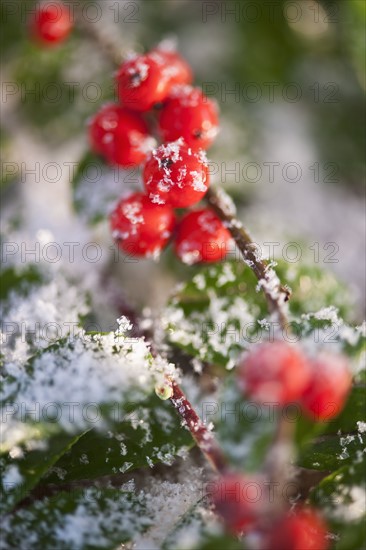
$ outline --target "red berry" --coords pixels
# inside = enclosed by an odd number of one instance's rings
[[[185,144],[183,140],[178,141],[161,146],[152,152],[148,158],[144,168],[143,177],[146,189],[151,201],[158,204],[166,204],[178,208],[188,207],[198,202],[205,194],[208,188],[209,182],[208,166],[205,154],[201,151],[194,151]]]
[[[305,409],[311,416],[315,420],[328,420],[339,414],[343,407],[351,387],[351,376],[349,367],[346,358],[340,355],[323,352],[312,363],[311,377],[306,387],[302,397],[302,403]]]
[[[206,149],[212,144],[218,132],[218,111],[216,102],[204,96],[201,90],[187,85],[174,86],[168,97],[166,102],[161,111],[159,121],[160,132],[164,141],[174,141],[182,136],[188,145],[195,148],[200,147]]]
[[[183,83],[190,82],[192,78],[191,72],[185,61],[175,52],[158,48],[144,55],[137,55],[129,59],[123,63],[118,72],[116,78],[119,98],[124,105],[132,109],[140,111],[145,111],[151,109],[154,105],[163,101],[167,96],[172,86],[178,83]]]
[[[251,350],[243,359],[239,365],[239,382],[242,387],[243,391],[259,402],[275,402],[282,405],[298,400],[302,394],[310,376],[310,365],[299,349],[293,345],[280,341],[261,343]]]
[[[191,264],[202,262],[206,263],[220,261],[224,259],[232,243],[231,235],[214,212],[209,209],[203,209],[190,212],[183,217],[178,226],[175,242],[175,251],[177,255],[184,263]]]
[[[110,220],[112,233],[121,249],[128,253],[138,256],[145,257],[154,257],[158,255],[168,242],[174,229],[175,223],[174,211],[169,206],[160,206],[152,204],[144,194],[140,193],[135,193],[121,200],[111,215]]]
[[[269,489],[265,487],[262,478],[247,478],[237,474],[227,474],[216,483],[210,483],[209,492],[217,512],[223,520],[228,531],[234,534],[239,534],[254,527],[261,515],[265,514],[266,508],[265,508],[269,501]]]
[[[161,44],[151,52],[157,58],[156,56],[161,56],[164,71],[169,74],[169,86],[181,84],[188,84],[192,82],[193,78],[192,72],[190,67],[187,63],[174,48],[167,47],[163,44]]]
[[[140,164],[145,160],[147,152],[155,144],[155,140],[148,135],[148,129],[146,123],[135,113],[129,111],[115,104],[107,104],[95,115],[90,124],[89,130],[89,134],[91,145],[94,151],[104,156],[110,163],[126,167]]]
[[[72,28],[72,20],[70,11],[66,5],[57,1],[47,2],[41,5],[37,10],[35,14],[31,19],[30,24],[30,30],[33,37],[40,42],[49,46],[59,44],[67,38]]]
[[[329,542],[326,538],[327,530],[325,523],[314,511],[309,511],[301,510],[295,515],[287,516],[275,525],[272,532],[269,535],[266,549],[271,550],[327,550],[329,547]]]

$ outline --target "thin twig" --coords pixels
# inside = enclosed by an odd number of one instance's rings
[[[126,53],[124,49],[120,47],[116,44],[115,40],[103,32],[100,25],[92,22],[84,17],[81,8],[75,5],[75,22],[82,32],[84,32],[93,42],[99,46],[100,51],[102,51],[106,59],[108,59],[112,66],[119,66],[121,63]]]
[[[180,387],[176,382],[172,381],[171,386],[174,394],[169,398],[174,407],[182,418],[184,423],[190,431],[193,438],[202,452],[218,472],[222,474],[227,470],[227,462],[215,438],[212,433],[199,417],[191,404]]]
[[[261,259],[259,253],[258,248],[243,225],[236,217],[236,208],[231,198],[220,188],[214,188],[210,187],[205,197],[207,202],[219,217],[230,232],[247,265],[251,268],[258,280],[259,284],[265,295],[270,313],[276,315],[282,328],[286,328],[288,324],[286,312],[286,303],[289,299],[290,295],[290,290],[286,287],[282,286],[276,274],[271,265]]]

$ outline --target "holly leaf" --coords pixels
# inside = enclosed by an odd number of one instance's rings
[[[268,309],[263,293],[259,291],[256,279],[251,270],[241,261],[229,261],[204,268],[189,281],[177,288],[164,312],[163,321],[169,342],[202,361],[231,369],[240,353],[254,343],[273,334],[273,327],[268,319]],[[309,267],[278,262],[276,269],[283,284],[287,283],[294,289],[289,303],[290,310],[291,328],[296,336],[301,337],[311,333],[316,327],[312,321],[311,312],[316,308],[330,308],[334,311],[347,312],[352,306],[347,290],[332,275],[314,266]],[[308,316],[302,319],[298,316]]]
[[[97,430],[92,430],[83,435],[73,447],[65,454],[61,458],[50,471],[44,482],[48,484],[62,483],[84,479],[93,479],[107,475],[129,472],[137,468],[152,467],[157,463],[172,464],[177,456],[185,456],[194,443],[189,431],[181,429],[179,418],[170,403],[163,402],[154,395],[144,403],[134,408],[130,407],[130,412],[124,411],[116,421],[114,428],[102,433]]]
[[[357,460],[340,468],[325,478],[311,491],[310,498],[310,502],[314,505],[320,507],[327,520],[330,529],[334,535],[336,541],[334,546],[336,550],[360,550],[363,546],[366,539],[366,511],[365,506],[366,488],[365,471],[366,461],[364,452]]]
[[[39,285],[44,281],[44,277],[37,266],[33,264],[28,264],[19,268],[17,267],[9,267],[1,270],[0,275],[1,282],[0,287],[0,300],[6,300],[11,292],[16,292],[20,295],[25,296],[35,285]],[[6,246],[5,241],[2,246]]]
[[[60,492],[56,496],[48,497],[35,502],[26,508],[20,508],[11,516],[7,516],[2,523],[2,539],[9,547],[25,549],[30,547],[45,548],[56,548],[60,550],[75,549],[114,549],[122,543],[128,542],[137,534],[144,531],[151,523],[142,497],[133,493],[133,487],[128,492],[128,487],[99,489],[91,487],[84,490],[80,489],[74,489],[70,492]]]
[[[3,454],[0,459],[2,474],[1,491],[3,496],[1,507],[3,514],[11,511],[18,502],[28,497],[31,491],[38,483],[42,477],[73,444],[79,439],[80,435],[73,436],[63,433],[56,433],[58,428],[42,425],[30,429],[29,434],[31,437],[14,447],[8,452]]]

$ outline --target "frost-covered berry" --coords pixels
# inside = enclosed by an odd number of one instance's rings
[[[208,166],[206,157],[204,151],[194,151],[188,147],[181,138],[175,142],[161,145],[157,149],[152,151],[147,160],[143,172],[143,176],[145,187],[151,201],[157,204],[168,204],[176,208],[188,207],[198,202],[205,194],[208,188],[209,182]]]
[[[174,86],[161,111],[159,119],[159,124],[160,132],[164,141],[173,141],[182,137],[190,147],[207,149],[213,142],[218,132],[219,121],[218,118],[218,110],[216,102],[206,97],[199,88],[194,88],[188,85]]]
[[[294,515],[287,516],[279,522],[275,524],[271,532],[268,537],[268,544],[265,546],[266,550],[327,550],[329,547],[329,541],[326,537],[327,533],[327,529],[323,520],[313,510],[300,510]]]
[[[73,25],[70,11],[65,4],[56,0],[52,2],[45,2],[38,7],[35,13],[31,18],[29,23],[31,36],[37,41],[49,46],[57,45],[66,39],[70,33]]]
[[[151,109],[155,105],[165,100],[174,84],[190,82],[192,78],[191,72],[187,64],[177,53],[170,50],[159,49],[159,47],[144,55],[136,55],[126,60],[119,69],[116,76],[117,89],[120,100],[125,106],[133,110],[144,111]]]
[[[143,193],[135,193],[120,201],[110,216],[110,223],[113,236],[121,249],[126,252],[133,255],[143,257],[156,257],[167,244],[173,232],[175,224],[175,217],[174,212],[170,207],[154,205]]]
[[[192,70],[189,65],[174,48],[163,42],[156,47],[150,54],[156,59],[161,59],[161,64],[163,68],[164,78],[169,77],[169,88],[175,85],[182,84],[188,84],[192,82],[193,78]]]
[[[219,481],[210,484],[209,489],[209,494],[217,512],[222,519],[228,531],[234,534],[239,534],[253,527],[257,522],[260,514],[265,513],[265,508],[269,501],[267,497],[268,491],[265,486],[262,478],[252,477],[245,477],[235,473],[224,475]]]
[[[301,400],[304,408],[314,420],[327,420],[332,418],[338,414],[342,410],[351,387],[351,376],[349,366],[347,360],[344,356],[326,352],[322,352],[311,364],[312,369],[310,379],[306,387]]]
[[[281,405],[288,404],[299,399],[307,385],[310,375],[310,364],[299,348],[292,344],[280,341],[262,343],[254,347],[240,362],[238,369],[239,382],[244,392],[259,402],[275,402]]]
[[[178,226],[174,244],[175,251],[177,255],[184,263],[191,264],[202,262],[206,263],[220,261],[224,259],[233,243],[229,232],[214,212],[209,209],[200,209],[200,210],[189,212],[183,217]]]
[[[104,156],[109,163],[125,167],[137,165],[141,164],[145,159],[148,152],[155,144],[155,140],[148,133],[148,129],[146,123],[142,120],[138,114],[129,111],[115,104],[107,104],[94,116],[89,125],[89,136],[92,149],[96,152]]]

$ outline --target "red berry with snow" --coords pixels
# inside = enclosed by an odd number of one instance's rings
[[[209,493],[216,510],[223,520],[228,531],[234,534],[239,534],[254,527],[261,514],[265,514],[266,506],[269,502],[269,493],[261,478],[252,478],[233,473],[223,476],[219,481],[210,483],[209,488]]]
[[[288,404],[299,399],[307,385],[310,375],[310,365],[300,349],[292,344],[281,341],[261,343],[253,348],[241,361],[238,372],[239,382],[244,392],[259,402],[275,402],[281,405]]]
[[[155,145],[155,141],[148,133],[148,129],[146,123],[142,120],[138,114],[129,111],[115,104],[107,104],[95,115],[90,124],[89,129],[89,135],[91,146],[94,151],[104,156],[109,163],[125,167],[141,164],[145,159],[148,152]]]
[[[329,547],[329,541],[326,537],[327,533],[327,528],[324,522],[314,511],[308,510],[302,510],[293,515],[287,516],[279,522],[275,524],[272,531],[269,535],[266,550],[327,550]]]
[[[56,45],[64,41],[70,33],[73,25],[70,11],[66,5],[56,0],[53,2],[46,2],[38,7],[35,13],[30,20],[30,31],[33,38],[45,45],[51,46]]]
[[[338,415],[342,409],[351,388],[351,376],[348,362],[344,356],[327,352],[323,352],[311,363],[312,369],[310,379],[302,396],[302,403],[305,409],[314,420],[328,420]]]
[[[208,209],[200,209],[200,210],[189,212],[183,217],[178,226],[174,245],[176,254],[184,263],[191,264],[202,262],[207,263],[219,261],[224,259],[233,243],[230,233],[212,210]]]
[[[144,194],[140,193],[135,193],[120,201],[111,215],[110,219],[110,223],[113,236],[121,249],[130,254],[142,257],[156,257],[167,244],[173,232],[175,224],[175,217],[174,212],[169,206],[160,206],[152,204]]]
[[[161,43],[150,53],[157,59],[161,58],[161,64],[163,68],[164,78],[169,77],[169,88],[175,85],[182,84],[188,84],[192,82],[193,78],[192,70],[188,64],[175,49],[164,43]]]
[[[204,151],[194,151],[181,140],[163,145],[152,151],[147,160],[144,168],[143,175],[146,190],[151,201],[158,204],[167,204],[176,208],[188,207],[198,202],[205,194],[208,188],[209,182],[208,166],[206,157]]]
[[[164,141],[173,141],[182,137],[190,147],[207,149],[213,142],[218,132],[219,121],[218,118],[218,110],[216,102],[204,96],[201,90],[187,85],[180,85],[173,88],[166,101],[161,111],[159,121],[160,132]]]
[[[180,83],[190,82],[192,78],[191,72],[188,66],[178,53],[158,48],[144,55],[137,55],[125,61],[122,65],[117,73],[116,79],[118,94],[121,102],[127,107],[134,110],[143,111],[149,110],[157,104],[162,102],[168,95],[173,85]]]

